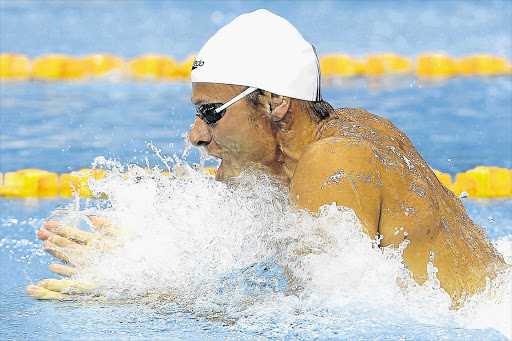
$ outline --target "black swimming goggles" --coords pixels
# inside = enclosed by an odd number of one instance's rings
[[[228,107],[245,97],[256,90],[258,89],[254,87],[250,87],[224,104],[220,103],[207,103],[200,105],[196,107],[196,116],[200,118],[210,126],[214,126],[225,114]]]

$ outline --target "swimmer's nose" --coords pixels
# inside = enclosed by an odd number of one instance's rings
[[[209,129],[207,125],[204,121],[197,117],[196,117],[195,121],[190,131],[189,136],[190,141],[193,145],[198,146],[207,146],[211,142],[212,138]]]

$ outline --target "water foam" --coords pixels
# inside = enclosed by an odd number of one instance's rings
[[[76,205],[68,209],[67,216],[102,215],[135,233],[136,237],[122,247],[109,252],[95,254],[77,277],[80,281],[100,284],[97,292],[110,299],[139,299],[149,296],[156,309],[164,312],[179,307],[194,314],[231,323],[233,328],[252,332],[267,337],[294,334],[295,330],[307,327],[309,336],[380,338],[384,327],[388,336],[419,335],[438,338],[442,330],[449,329],[494,328],[510,337],[511,303],[510,272],[489,283],[484,293],[472,297],[466,306],[457,311],[450,310],[451,300],[435,278],[435,257],[429,265],[430,279],[420,287],[402,261],[403,247],[379,249],[376,242],[363,233],[360,224],[352,209],[326,204],[315,217],[307,212],[292,210],[288,204],[287,192],[272,177],[247,171],[230,186],[216,181],[209,175],[196,171],[183,162],[176,162],[169,177],[156,168],[148,172],[136,166],[129,166],[130,177],[126,181],[120,171],[97,181],[91,179],[89,185],[93,191],[106,193],[109,199],[107,207],[98,208],[94,204],[79,212]],[[510,239],[497,241],[498,248],[505,253],[507,263],[511,264]]]

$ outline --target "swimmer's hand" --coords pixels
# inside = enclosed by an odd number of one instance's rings
[[[43,227],[37,234],[38,238],[45,241],[43,244],[43,249],[65,263],[74,266],[73,267],[56,264],[50,265],[50,270],[58,275],[68,276],[76,274],[78,269],[88,266],[94,258],[98,257],[105,252],[117,248],[133,237],[133,235],[115,225],[107,219],[92,216],[88,219],[91,221],[94,232],[87,232],[80,229],[69,226],[63,226],[59,221],[48,221],[44,223]]]
[[[104,253],[121,246],[128,240],[132,239],[135,235],[127,230],[118,227],[107,219],[96,217],[89,217],[94,232],[88,232],[69,226],[64,226],[58,221],[46,221],[41,229],[37,234],[40,239],[44,240],[43,249],[70,266],[59,264],[51,264],[49,268],[52,272],[62,276],[73,276],[83,269],[89,266]],[[44,279],[36,285],[29,285],[26,289],[27,294],[37,299],[48,300],[72,301],[81,298],[99,298],[89,291],[98,287],[97,285],[85,284],[69,279]]]

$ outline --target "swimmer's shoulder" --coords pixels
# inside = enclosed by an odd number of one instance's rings
[[[377,131],[383,127],[394,127],[389,121],[370,113],[365,108],[340,108],[332,111],[330,116],[319,122],[317,125],[314,142],[308,145],[304,152],[299,160],[299,166],[302,163],[310,165],[312,163],[337,167],[345,165],[350,167],[354,163],[360,163],[360,157],[368,161],[371,157],[375,144],[375,137],[382,134]]]
[[[336,136],[331,136],[311,143],[305,150],[299,159],[291,182],[291,186],[303,187],[304,186],[309,188],[303,192],[313,191],[321,189],[324,192],[329,192],[331,189],[335,191],[352,191],[356,192],[371,184],[366,179],[369,177],[373,179],[371,183],[372,189],[377,182],[378,174],[383,172],[383,165],[379,162],[373,150],[366,141],[359,141]],[[329,181],[336,178],[340,181]],[[379,191],[378,185],[375,190]]]
[[[357,144],[352,144],[342,138],[331,136],[311,143],[306,149],[299,160],[290,184],[290,193],[297,207],[305,208],[312,212],[316,212],[322,205],[329,205],[333,203],[353,209],[363,226],[363,230],[370,236],[376,236],[381,204],[381,191],[383,187],[380,177],[380,164],[376,161],[371,149]]]
[[[304,169],[308,169],[312,172],[322,174],[331,172],[335,170],[343,169],[349,171],[372,169],[378,167],[376,158],[373,147],[371,142],[348,136],[335,136],[325,137],[308,145],[299,159],[297,166],[299,171]]]
[[[316,141],[337,136],[339,142],[347,141],[353,144],[357,143],[368,146],[379,146],[384,143],[398,144],[407,148],[413,148],[412,144],[404,133],[385,118],[375,115],[362,108],[340,108],[332,111],[329,117],[319,122],[316,129],[315,138]]]

